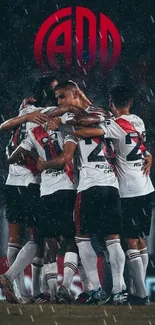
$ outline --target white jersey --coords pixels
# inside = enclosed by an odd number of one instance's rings
[[[29,151],[34,147],[37,151],[38,155],[46,161],[51,160],[55,158],[61,154],[63,150],[64,140],[65,137],[62,132],[58,131],[46,131],[42,126],[34,125],[30,128],[27,134],[27,137],[22,141],[21,146],[25,149]],[[60,190],[64,189],[68,190],[72,190],[76,189],[74,183],[73,166],[73,162],[72,164],[67,165],[62,169],[52,169],[44,170],[41,175],[41,187],[40,185],[41,196],[48,195]]]
[[[40,176],[37,171],[36,164],[33,160],[29,158],[27,161],[26,165],[21,166],[17,163],[9,165],[9,173],[6,181],[6,185],[19,186],[27,186],[31,183],[38,184],[40,183]],[[29,126],[29,123],[23,123],[14,130],[11,138],[9,144],[6,149],[8,158],[11,154],[18,146],[24,138]],[[20,111],[19,116],[22,116],[28,113],[30,113],[39,109],[41,109],[29,104],[27,107]]]
[[[72,141],[77,144],[80,164],[79,171],[79,179],[78,192],[84,191],[91,187],[96,186],[110,186],[118,188],[118,183],[113,162],[114,158],[114,154],[110,145],[110,139],[105,140],[104,137],[94,138],[89,138],[82,140],[83,139],[78,140],[76,137],[68,136],[68,141]],[[99,115],[99,113],[103,115],[101,111],[99,112],[94,108],[90,107],[85,111],[92,113]]]
[[[118,177],[119,185],[120,197],[134,197],[146,195],[154,191],[154,188],[151,181],[150,177],[143,174],[142,168],[144,164],[144,157],[146,153],[146,149],[143,140],[143,135],[145,135],[145,127],[142,119],[133,114],[130,115],[124,115],[114,120],[109,120],[99,125],[105,130],[105,138],[111,138],[114,146],[115,155],[116,159],[116,168]]]

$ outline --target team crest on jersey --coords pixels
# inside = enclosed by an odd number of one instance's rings
[[[45,137],[41,139],[42,143],[45,144],[48,142],[48,137]]]

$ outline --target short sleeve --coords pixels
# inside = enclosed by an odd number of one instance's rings
[[[66,137],[65,135],[64,144],[68,142],[72,142],[77,145],[79,140],[78,139],[76,136],[72,135],[67,135]]]
[[[114,120],[110,119],[108,119],[103,122],[99,124],[100,128],[102,128],[104,130],[105,136],[106,138],[110,138],[117,139],[119,136],[119,132],[118,127]]]

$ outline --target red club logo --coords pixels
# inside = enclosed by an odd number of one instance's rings
[[[86,73],[95,66],[97,58],[97,46],[99,50],[100,65],[102,69],[107,70],[111,69],[117,63],[121,53],[121,38],[117,28],[111,20],[104,14],[100,13],[98,18],[90,9],[76,5],[76,8],[69,7],[58,10],[45,20],[41,26],[36,36],[34,44],[34,55],[36,63],[41,70],[46,71],[49,65],[54,71],[60,70],[62,58],[58,59],[58,54],[63,55],[63,60],[67,71],[71,71],[74,64],[73,60],[75,60],[76,69],[82,70]],[[84,62],[84,53],[85,31],[84,25],[87,21],[88,49],[89,56],[86,62]],[[112,44],[110,57],[109,54],[109,37],[110,37]],[[75,9],[75,36],[74,33],[74,28],[73,15]],[[63,44],[58,44],[61,37],[63,37]],[[98,32],[99,37],[96,36]],[[75,47],[74,44],[74,39],[75,41]]]

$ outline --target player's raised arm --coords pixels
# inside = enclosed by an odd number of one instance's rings
[[[11,130],[17,126],[23,123],[27,122],[31,122],[35,123],[40,124],[44,123],[48,121],[48,116],[39,112],[40,111],[37,111],[30,113],[20,116],[20,115],[16,117],[10,119],[6,121],[0,125],[0,131],[6,131]]]
[[[77,83],[72,80],[68,80],[71,82],[76,86],[77,90],[78,93],[81,98],[82,103],[85,105],[87,106],[85,107],[92,105],[92,103],[84,93],[79,87]]]
[[[46,169],[59,168],[61,169],[62,168],[66,165],[70,164],[72,162],[74,155],[75,150],[76,148],[76,144],[68,141],[64,144],[64,148],[62,154],[61,154],[52,160],[46,161],[44,161],[44,159],[40,157],[38,160],[37,165],[38,170],[42,171],[41,172]]]

